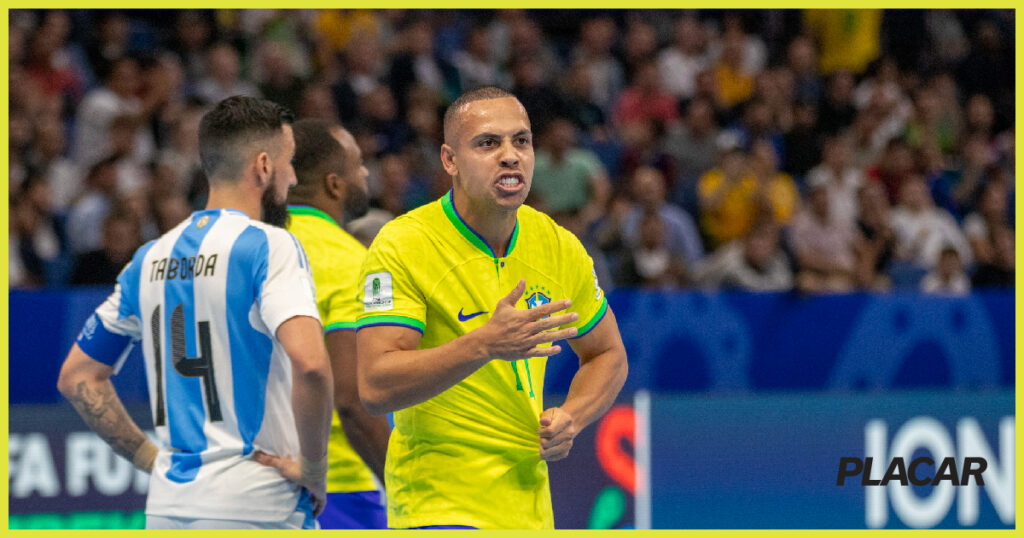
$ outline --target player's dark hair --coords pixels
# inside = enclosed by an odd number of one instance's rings
[[[510,97],[515,98],[513,94],[500,88],[492,86],[485,86],[465,93],[458,97],[446,110],[443,121],[444,139],[445,143],[449,144],[453,142],[456,124],[462,108],[467,104],[475,101],[504,98]]]
[[[253,97],[233,96],[220,102],[202,117],[199,128],[199,144],[202,169],[210,180],[234,180],[239,176],[248,158],[258,152],[275,150],[280,140],[283,125],[293,123],[294,117],[288,109],[270,101]]]
[[[293,190],[312,191],[317,187],[324,176],[332,171],[337,172],[344,170],[345,164],[345,155],[341,145],[330,132],[335,125],[327,121],[319,119],[303,119],[294,123],[293,128],[296,147],[293,165],[297,178],[297,184]]]

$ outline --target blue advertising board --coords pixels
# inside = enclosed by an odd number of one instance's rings
[[[1012,391],[985,392],[914,392],[891,394],[804,394],[792,395],[651,397],[650,410],[650,490],[652,527],[657,528],[1012,528],[1014,524],[1014,395]],[[842,486],[837,485],[841,457],[874,458],[869,480],[881,479],[894,457],[903,457],[906,463],[926,455],[936,463],[918,468],[919,478],[937,477],[941,460],[952,456],[961,467],[966,457],[985,457],[984,485],[954,485],[950,479],[928,486],[903,485],[896,479],[885,485],[862,485],[862,476],[846,478]]]

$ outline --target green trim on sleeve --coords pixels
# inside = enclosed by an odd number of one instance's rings
[[[337,330],[354,330],[357,326],[357,322],[334,322],[329,324],[324,327],[324,333],[331,332]]]
[[[363,318],[356,322],[356,330],[370,326],[381,325],[393,325],[409,327],[423,333],[425,329],[424,323],[412,317],[395,315],[376,315]]]
[[[600,308],[588,322],[578,330],[576,338],[582,337],[591,331],[603,318],[606,312],[608,305],[606,297],[602,297],[602,302]]]

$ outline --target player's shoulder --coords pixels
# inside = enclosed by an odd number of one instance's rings
[[[520,230],[517,242],[522,240],[549,250],[560,251],[567,249],[574,250],[578,247],[582,248],[580,241],[574,234],[559,224],[548,215],[534,208],[524,204],[519,209],[517,215],[519,222]]]
[[[386,244],[391,244],[411,247],[421,243],[433,233],[445,217],[440,201],[435,201],[416,208],[396,217],[384,225],[378,233],[373,242],[371,249],[376,245],[382,246]]]

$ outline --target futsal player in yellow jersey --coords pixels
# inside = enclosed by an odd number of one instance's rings
[[[345,217],[354,218],[363,215],[368,208],[367,171],[363,165],[361,152],[352,135],[339,126],[320,120],[303,119],[294,124],[296,147],[294,162],[298,184],[289,192],[289,231],[301,242],[310,261],[316,287],[317,303],[324,326],[325,337],[332,364],[336,413],[333,417],[328,449],[327,506],[317,520],[323,529],[373,529],[386,527],[386,518],[380,493],[373,477],[374,471],[383,483],[383,468],[390,427],[386,419],[369,415],[359,400],[355,375],[355,321],[363,306],[356,296],[356,289],[362,287],[359,272],[367,249],[341,227]]]
[[[547,462],[566,458],[579,431],[600,416],[613,402],[627,375],[626,356],[616,322],[595,277],[591,260],[578,240],[546,216],[524,205],[532,179],[534,158],[529,118],[516,97],[495,87],[468,92],[453,103],[445,115],[442,165],[453,178],[453,189],[440,200],[410,212],[385,225],[372,244],[363,267],[363,312],[359,318],[357,334],[359,394],[371,413],[395,412],[395,427],[390,440],[385,470],[389,528],[553,528]],[[564,405],[545,409],[542,400],[546,358],[562,350],[554,342],[567,338],[581,361]]]

